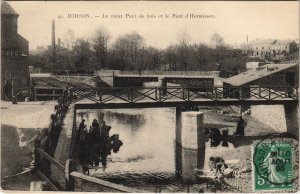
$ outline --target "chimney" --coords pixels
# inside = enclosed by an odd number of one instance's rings
[[[52,20],[52,47],[55,48],[55,20]]]
[[[55,74],[56,68],[56,52],[55,37],[55,20],[52,20],[52,40],[53,56],[53,71]]]

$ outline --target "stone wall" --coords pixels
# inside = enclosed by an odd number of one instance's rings
[[[287,124],[287,131],[297,138],[298,140],[299,138],[299,104],[296,105],[292,104],[290,105],[285,105],[285,112]]]
[[[251,116],[255,117],[256,118],[260,121],[268,125],[278,132],[288,132],[292,135],[297,138],[299,138],[299,105],[293,104],[288,104],[286,105],[255,105],[251,106]]]
[[[255,118],[271,127],[275,130],[279,132],[287,132],[287,124],[285,114],[284,105],[252,105],[251,108],[251,116],[255,117]]]

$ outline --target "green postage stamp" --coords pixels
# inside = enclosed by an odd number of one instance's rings
[[[253,159],[253,181],[254,191],[273,190],[289,190],[293,189],[293,175],[294,177],[293,168],[293,156],[292,147],[291,143],[272,140],[268,141],[262,141],[253,145],[252,149]]]

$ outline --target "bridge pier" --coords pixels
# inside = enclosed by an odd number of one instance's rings
[[[195,181],[196,179],[195,173],[195,169],[203,169],[204,165],[205,147],[205,137],[203,127],[203,120],[204,116],[202,112],[192,111],[183,112],[181,108],[176,108],[176,164],[176,168],[178,175],[180,175],[183,180],[188,181]]]
[[[167,94],[167,85],[166,78],[164,77],[158,77],[158,86],[161,90],[161,95],[164,96]]]

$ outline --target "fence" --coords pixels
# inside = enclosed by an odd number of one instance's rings
[[[235,100],[245,101],[246,100],[251,101],[256,100],[270,102],[268,101],[281,100],[298,101],[298,87],[266,86],[262,86],[250,85],[252,86],[232,87],[234,86],[226,87],[219,86],[207,87],[185,87],[181,86],[157,87],[126,87],[104,88],[96,88],[92,89],[82,88],[72,88],[71,92],[72,94],[71,102],[77,102],[84,99],[87,99],[94,102],[103,104],[112,103],[127,103],[150,102],[184,102],[207,101],[223,101],[225,100],[229,102]]]
[[[53,87],[37,87],[35,88],[34,89],[34,99],[35,101],[40,100],[56,100],[63,94],[63,90],[65,89]]]

